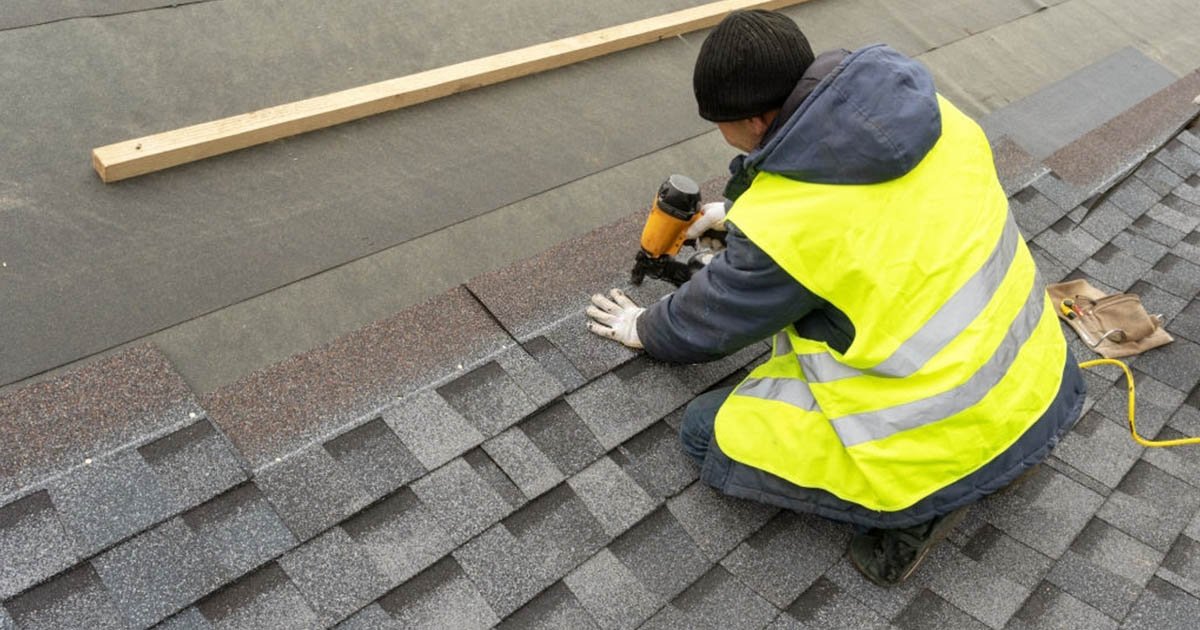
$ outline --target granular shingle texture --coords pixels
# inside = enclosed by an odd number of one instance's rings
[[[142,345],[0,397],[0,453],[0,628],[150,628],[189,630],[334,627],[349,630],[416,628],[697,628],[794,630],[804,628],[1194,628],[1200,615],[1200,463],[1196,448],[1146,449],[1129,438],[1123,384],[1115,370],[1087,372],[1090,393],[1083,417],[1025,482],[980,501],[905,583],[885,590],[862,578],[845,553],[852,529],[823,519],[722,496],[699,481],[699,467],[678,445],[684,407],[697,393],[738,384],[769,350],[763,342],[706,365],[667,365],[586,332],[582,310],[590,293],[621,285],[645,305],[671,290],[661,282],[628,287],[628,266],[645,210],[254,374],[197,401],[159,352]],[[1137,379],[1139,431],[1162,440],[1200,432],[1200,139],[1177,130],[1196,106],[1178,101],[1200,78],[1196,73],[1040,163],[1010,139],[997,142],[996,159],[1017,220],[1046,281],[1086,277],[1103,290],[1133,290],[1177,339],[1131,360]],[[1072,350],[1081,361],[1093,354],[1064,325]],[[717,195],[721,181],[705,183],[706,197]]]

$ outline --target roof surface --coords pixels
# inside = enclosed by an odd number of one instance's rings
[[[0,628],[475,628],[815,628],[828,626],[922,628],[1192,628],[1200,614],[1200,461],[1196,447],[1149,451],[1131,441],[1123,421],[1124,387],[1112,373],[1089,372],[1088,412],[1026,484],[982,501],[907,583],[891,590],[873,587],[845,559],[849,528],[819,519],[720,496],[698,482],[696,468],[678,447],[676,433],[682,408],[696,393],[741,377],[767,350],[761,343],[711,365],[667,366],[586,333],[581,309],[589,291],[624,284],[643,210],[620,221],[253,374],[210,394],[195,396],[154,346],[141,345],[0,397],[0,535]],[[1129,361],[1138,377],[1139,427],[1148,436],[1200,435],[1200,129],[1181,130],[1195,113],[1200,73],[1193,73],[1040,161],[1007,136],[995,138],[998,166],[1015,215],[1047,280],[1084,276],[1106,291],[1132,290],[1168,320],[1175,342]],[[670,287],[651,282],[630,291],[643,303],[661,297]],[[1091,354],[1068,335],[1077,358]],[[705,196],[716,197],[720,182],[710,181]]]

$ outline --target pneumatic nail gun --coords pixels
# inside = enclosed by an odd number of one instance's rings
[[[663,280],[678,286],[687,281],[703,264],[694,258],[688,262],[679,261],[674,258],[684,244],[687,230],[699,216],[700,190],[696,182],[685,176],[677,174],[669,177],[661,186],[654,200],[641,236],[641,248],[636,256],[630,279],[634,285],[640,285],[647,276]]]

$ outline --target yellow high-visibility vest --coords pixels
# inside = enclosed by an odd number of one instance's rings
[[[729,458],[801,486],[821,489],[872,510],[899,511],[973,472],[1012,445],[1050,406],[1060,385],[1067,347],[1033,260],[1009,212],[1005,195],[998,182],[989,145],[979,126],[939,96],[943,134],[915,169],[895,180],[869,185],[811,184],[764,171],[733,205],[727,217],[798,282],[845,313],[855,327],[854,341],[843,355],[822,342],[799,337],[791,325],[775,336],[771,359],[752,371],[720,408],[715,421],[715,442]]]

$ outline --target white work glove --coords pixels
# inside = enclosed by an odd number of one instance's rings
[[[725,222],[726,208],[724,202],[712,202],[703,205],[700,209],[701,216],[690,226],[685,234],[685,239],[696,239],[696,249],[717,252],[726,246],[718,239],[703,237],[704,233],[710,230],[725,231]]]
[[[610,291],[611,300],[600,294],[594,294],[591,298],[592,305],[585,310],[589,318],[588,327],[589,331],[600,336],[617,341],[631,348],[639,349],[643,347],[637,333],[636,320],[646,310],[638,306],[621,291],[615,288]]]

